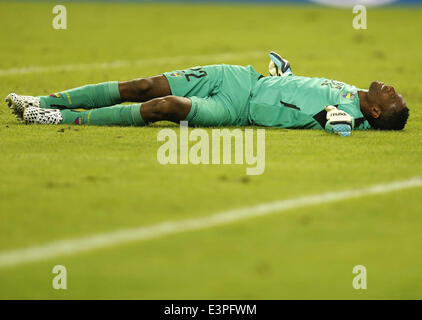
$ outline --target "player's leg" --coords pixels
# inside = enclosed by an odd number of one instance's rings
[[[23,117],[23,122],[26,124],[65,124],[86,125],[109,126],[140,126],[145,125],[140,114],[140,108],[141,104],[135,104],[131,105],[117,105],[108,107],[91,109],[48,109],[33,107],[24,108]]]
[[[146,124],[155,122],[160,121],[171,121],[177,123],[181,121],[185,120],[190,112],[192,104],[192,100],[188,98],[175,96],[165,96],[167,97],[156,98],[141,104],[140,113],[142,118]]]
[[[164,75],[160,75],[147,78],[134,79],[129,81],[119,82],[119,89],[120,95],[122,102],[143,102],[151,100],[155,98],[163,97],[168,96],[172,94],[169,83],[167,79]]]
[[[19,95],[12,93],[6,97],[6,101],[18,118],[22,120],[22,115],[24,108],[31,107],[35,107],[51,109],[77,109],[81,108],[88,109],[112,106],[124,102],[141,102],[150,100],[157,97],[166,96],[171,94],[170,88],[167,79],[162,75],[148,78],[137,79],[129,81],[121,82],[116,81],[87,85],[45,96],[36,97]]]
[[[145,123],[151,123],[159,121],[171,121],[177,123],[181,121],[188,121],[189,126],[203,126],[201,127],[227,125],[232,124],[232,119],[228,108],[225,102],[221,97],[219,93],[215,96],[203,98],[194,96],[189,98],[172,96],[157,98],[142,104],[140,110],[141,116]]]
[[[47,109],[76,109],[80,108],[89,109],[115,105],[121,102],[121,100],[117,81],[109,82],[87,85],[64,91],[46,96],[35,97],[18,95],[14,93],[9,94],[6,98],[6,101],[18,119],[22,120],[23,113],[26,108],[33,107]]]
[[[121,83],[111,82],[81,87],[69,90],[59,94],[54,94],[48,97],[39,97],[41,103],[37,107],[47,107],[37,111],[32,103],[29,108],[22,104],[11,103],[11,107],[14,113],[24,118],[26,124],[39,123],[66,123],[104,125],[144,125],[148,123],[163,120],[178,122],[182,120],[193,120],[193,125],[209,125],[230,124],[230,114],[227,107],[227,101],[218,100],[219,83],[221,82],[221,76],[222,66],[208,66],[173,72],[145,79],[137,79]],[[128,106],[116,105],[106,108],[112,102],[118,103],[126,101],[138,101],[142,102],[148,99],[152,99],[142,104]],[[49,108],[61,109],[50,113],[44,110]],[[82,108],[95,109],[84,111],[67,109]],[[57,104],[57,99],[61,99],[61,104]],[[99,96],[95,102],[93,96]],[[210,94],[214,98],[206,97]],[[100,108],[105,110],[95,110]],[[194,96],[196,93],[199,97]]]
[[[212,126],[227,125],[232,123],[230,113],[225,103],[218,94],[214,96],[205,98],[193,97],[189,98],[173,96],[169,96],[153,99],[147,102],[129,105],[119,105],[82,111],[71,109],[57,110],[59,109],[45,109],[33,107],[26,108],[23,115],[24,122],[27,124],[61,124],[125,126],[143,126],[154,122],[163,120],[178,123],[183,120],[188,121],[189,125],[196,126]]]
[[[167,96],[166,97],[156,98],[143,103],[128,105],[119,105],[108,107],[100,108],[79,112],[69,109],[65,110],[61,110],[62,119],[61,124],[81,124],[102,126],[106,125],[121,126],[144,126],[150,123],[161,121],[170,121],[178,123],[187,118],[191,108],[191,100],[183,97]]]
[[[71,109],[76,108],[85,108],[87,109],[111,106],[124,102],[142,102],[150,100],[154,98],[166,96],[171,94],[170,88],[167,80],[163,75],[146,78],[142,78],[129,81],[120,82],[114,81],[88,85],[64,91],[59,93],[51,94],[50,96],[40,97],[40,108],[53,108],[62,107]]]
[[[119,89],[122,101],[139,102],[148,101],[155,98],[170,96],[187,97],[206,97],[218,93],[222,74],[223,67],[218,65],[197,67],[184,70],[177,70],[170,72],[166,72],[161,75],[153,77],[133,80],[119,83]]]
[[[124,102],[141,102],[148,101],[154,98],[172,95],[183,97],[184,96],[199,96],[204,97],[213,93],[216,88],[216,82],[220,78],[216,71],[221,68],[217,66],[200,67],[179,71],[167,72],[162,75],[146,78],[135,79],[130,81],[119,82],[115,81],[88,85],[41,97],[21,96],[13,93],[6,96],[6,101],[19,120],[22,120],[24,109],[28,107],[34,107],[54,109],[90,109],[111,106]],[[211,82],[207,71],[211,74],[215,74]]]
[[[160,120],[172,121],[178,123],[182,120],[185,120],[191,109],[191,100],[183,97],[169,96],[160,98],[156,98],[146,102],[142,103],[127,105],[118,105],[87,110],[75,109],[47,109],[32,107],[26,108],[23,115],[23,119],[26,124],[67,124],[86,125],[109,126],[143,126]]]

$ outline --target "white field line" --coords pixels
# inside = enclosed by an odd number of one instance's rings
[[[222,63],[226,63],[231,60],[243,59],[248,58],[252,59],[257,58],[267,58],[266,52],[260,51],[247,51],[249,52],[213,54],[205,55],[185,56],[165,57],[149,58],[134,60],[124,60],[109,62],[102,62],[79,64],[74,64],[50,66],[34,66],[18,68],[4,69],[0,69],[0,76],[35,74],[67,71],[68,72],[86,70],[113,69],[127,67],[149,66],[156,65],[177,64],[186,62],[190,64],[186,67],[191,67],[193,63],[208,64],[211,62]]]
[[[168,235],[203,229],[227,224],[245,219],[267,215],[285,210],[314,205],[377,194],[381,194],[393,191],[422,186],[422,178],[416,177],[408,180],[376,185],[360,189],[324,193],[285,200],[263,203],[255,206],[225,211],[208,216],[199,218],[165,222],[149,226],[143,226],[136,228],[119,230],[112,232],[92,235],[80,238],[51,242],[43,245],[1,252],[0,253],[0,268],[15,266],[31,262],[35,262],[64,255],[69,255],[97,249],[156,238]]]

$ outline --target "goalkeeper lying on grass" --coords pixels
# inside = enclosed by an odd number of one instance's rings
[[[293,75],[288,61],[271,51],[270,76],[265,77],[255,71],[252,66],[216,65],[167,72],[162,75],[123,82],[109,82],[85,86],[41,97],[21,96],[12,93],[7,96],[6,100],[17,117],[27,124],[65,124],[88,125],[144,126],[157,121],[166,120],[176,122],[187,120],[191,126],[240,126],[255,125],[284,128],[323,129],[344,136],[350,135],[352,129],[366,130],[371,128],[385,130],[401,130],[405,126],[409,111],[401,95],[397,94],[393,87],[374,81],[366,91],[337,81],[321,78],[310,78]],[[123,102],[138,102],[130,105],[118,105]]]

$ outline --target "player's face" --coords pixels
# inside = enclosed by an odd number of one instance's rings
[[[383,82],[375,81],[370,84],[368,93],[368,97],[369,101],[375,103],[380,106],[383,112],[393,111],[391,110],[399,111],[404,108],[405,104],[403,97],[395,91],[394,87],[386,85]]]

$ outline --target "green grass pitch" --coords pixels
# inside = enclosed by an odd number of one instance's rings
[[[68,30],[53,30],[52,25],[54,3],[2,2],[0,6],[0,96],[5,97],[10,92],[33,95],[44,95],[84,84],[148,76],[180,68],[217,63],[250,64],[266,75],[269,50],[276,50],[289,59],[296,74],[332,78],[365,88],[376,78],[392,85],[404,96],[411,111],[409,123],[404,132],[354,132],[351,138],[342,138],[319,131],[266,129],[266,169],[264,175],[245,177],[246,165],[161,166],[157,161],[157,134],[168,122],[145,128],[43,126],[25,126],[17,122],[3,102],[0,111],[0,252],[39,245],[62,239],[75,238],[132,227],[207,216],[217,212],[271,201],[408,179],[422,174],[422,54],[422,44],[417,32],[422,27],[421,8],[385,8],[368,10],[368,30],[355,31],[352,27],[353,11],[318,7],[261,5],[212,5],[67,3]],[[150,299],[238,299],[333,298],[337,299],[422,298],[422,229],[421,187],[290,210],[219,227],[184,233],[0,269],[0,298],[49,299],[87,298]],[[52,289],[52,267],[57,264],[66,265],[68,274],[68,290]],[[360,264],[366,266],[368,273],[368,290],[354,290],[352,268]],[[11,68],[42,67],[85,64],[79,69],[29,69],[23,74],[11,73]],[[102,68],[92,63],[136,60],[145,59],[146,63],[121,63],[118,67]],[[228,55],[222,62],[216,56],[223,53]]]

